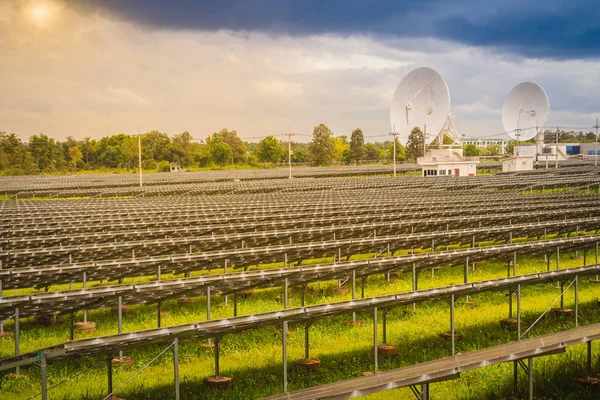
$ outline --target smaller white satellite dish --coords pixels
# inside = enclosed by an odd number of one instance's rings
[[[549,104],[547,96],[544,90],[537,84],[530,82],[524,82],[515,86],[509,93],[505,100],[502,111],[502,120],[504,128],[507,133],[511,138],[519,140],[528,140],[535,137],[539,129],[545,126],[548,119],[549,111]]]

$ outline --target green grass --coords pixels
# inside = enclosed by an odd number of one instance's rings
[[[223,374],[234,377],[234,389],[227,393],[207,391],[201,379],[213,373],[213,359],[210,350],[197,347],[198,339],[183,340],[180,345],[182,398],[238,399],[260,397],[280,391],[281,361],[281,334],[277,328],[269,327],[225,336],[222,341],[221,370]],[[365,321],[364,327],[353,327],[346,324],[352,315],[343,315],[316,322],[311,328],[311,356],[322,360],[321,369],[316,373],[307,373],[293,367],[293,360],[303,356],[304,331],[302,326],[292,326],[288,340],[289,390],[355,377],[372,368],[372,313],[361,313],[358,318]],[[399,346],[401,356],[394,359],[380,359],[380,370],[396,368],[450,355],[450,344],[437,335],[449,329],[449,307],[444,301],[433,301],[417,305],[416,312],[410,307],[395,307],[388,316],[388,342]],[[457,352],[465,352],[515,340],[515,332],[499,329],[498,320],[508,317],[507,297],[501,293],[484,293],[474,296],[476,306],[468,306],[459,300],[456,312],[456,329],[465,335],[464,340],[457,343]],[[106,369],[104,361],[96,356],[51,363],[48,371],[49,387],[92,367],[66,384],[57,387],[50,392],[51,399],[99,399],[106,395]],[[583,373],[585,346],[576,346],[564,355],[540,358],[535,360],[535,386],[540,397],[582,399],[594,395],[571,385],[571,376]],[[510,395],[512,378],[512,365],[507,364],[465,373],[459,380],[430,385],[433,398],[456,399],[497,398]],[[116,394],[127,399],[168,399],[172,393],[172,356],[169,350]],[[21,353],[68,341],[68,318],[62,317],[54,327],[40,327],[31,319],[21,320]],[[524,326],[528,326],[546,309],[559,293],[553,284],[524,288],[522,302]],[[27,367],[20,378],[3,379],[0,397],[10,399],[26,399],[40,391],[40,371],[38,367]],[[206,320],[206,300],[200,297],[194,303],[181,305],[174,301],[168,302],[161,309],[171,315],[163,317],[163,326]],[[253,296],[239,301],[239,316],[281,309],[282,305],[276,298],[282,293],[281,289],[257,290]],[[135,359],[135,367],[115,368],[114,388],[118,387],[134,373],[164,349],[167,345],[146,347],[125,351]],[[367,279],[366,296],[374,296],[410,290],[410,274],[402,274],[389,283],[380,275]],[[594,305],[600,293],[600,287],[583,281],[580,286],[581,324],[600,321],[600,314]],[[420,274],[419,289],[462,283],[462,267],[437,269],[433,277],[429,269]],[[124,318],[124,332],[156,327],[155,306],[131,305],[131,314]],[[307,305],[350,299],[352,294],[338,295],[333,291],[338,282],[319,282],[311,285],[306,297]],[[77,333],[78,338],[117,333],[117,319],[107,310],[92,310],[87,318],[97,323],[98,331],[87,335]],[[470,271],[470,280],[477,281],[506,276],[505,262],[477,263],[476,271]],[[573,327],[573,320],[547,316],[532,331],[532,336]],[[540,259],[519,258],[518,274],[545,271],[545,264]],[[219,295],[212,300],[212,318],[224,318],[232,315],[232,304],[226,305]],[[408,388],[371,395],[373,399],[412,398]],[[0,358],[10,357],[14,351],[13,339],[1,339],[0,344]],[[581,260],[563,253],[560,267],[581,265]],[[291,290],[290,307],[300,306],[300,294]],[[573,304],[572,290],[566,296],[567,305]],[[5,324],[7,330],[12,330],[12,321]],[[521,382],[523,391],[526,382],[523,374]]]

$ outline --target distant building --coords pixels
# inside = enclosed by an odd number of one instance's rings
[[[418,157],[417,162],[422,168],[422,175],[426,177],[429,176],[472,176],[476,175],[477,169],[477,165],[480,162],[478,157],[464,157],[462,149],[432,149],[427,151],[424,157]]]
[[[479,148],[485,149],[490,145],[498,145],[500,148],[500,154],[505,154],[508,141],[503,139],[499,139],[477,138],[463,138],[461,141],[463,145],[473,144]]]
[[[520,171],[533,170],[535,160],[535,156],[525,155],[520,156],[514,156],[503,161],[503,165],[502,172],[516,172]]]
[[[180,172],[180,165],[177,163],[172,162],[171,164],[170,162],[170,172]]]

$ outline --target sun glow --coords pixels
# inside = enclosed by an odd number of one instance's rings
[[[49,4],[43,3],[39,3],[31,6],[28,10],[28,14],[31,20],[37,25],[41,27],[46,26],[49,22],[52,16],[52,8]]]

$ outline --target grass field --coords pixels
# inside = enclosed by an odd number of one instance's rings
[[[225,336],[221,342],[221,374],[234,377],[234,389],[227,392],[209,391],[201,379],[213,373],[213,358],[210,349],[198,346],[199,340],[183,340],[179,348],[182,399],[250,399],[281,392],[281,331],[270,326]],[[365,326],[347,325],[351,315],[342,315],[318,321],[310,328],[311,357],[321,359],[321,370],[311,373],[293,367],[293,360],[304,355],[304,326],[291,326],[288,338],[289,390],[360,376],[362,372],[372,370],[372,314],[358,314]],[[444,357],[451,353],[450,343],[439,337],[439,333],[449,330],[449,306],[441,300],[418,304],[415,311],[412,306],[393,308],[388,315],[388,343],[398,345],[400,357],[390,359],[380,358],[380,371]],[[508,316],[508,301],[505,293],[483,293],[474,297],[476,305],[466,305],[463,298],[458,301],[456,311],[456,330],[462,332],[465,338],[457,343],[457,352],[466,352],[516,340],[516,332],[500,328],[498,321]],[[598,394],[573,385],[572,376],[584,374],[586,349],[584,345],[570,348],[566,354],[541,358],[534,361],[534,378],[536,394],[540,398],[583,399],[597,398]],[[96,356],[53,363],[48,368],[49,387],[71,379],[49,391],[51,399],[99,399],[106,396],[106,361]],[[511,395],[512,364],[503,364],[465,373],[460,380],[431,384],[431,398],[446,399],[502,398]],[[116,392],[117,396],[127,399],[171,399],[173,391],[172,352],[168,349],[139,374]],[[33,319],[21,320],[21,352],[27,352],[68,341],[69,318],[62,317],[54,327],[39,327]],[[523,288],[522,303],[524,331],[560,294],[553,283]],[[0,398],[28,399],[40,392],[40,369],[34,366],[22,369],[21,377],[3,377]],[[169,314],[162,318],[163,326],[206,320],[206,300],[198,297],[192,304],[165,303],[161,309]],[[239,300],[238,316],[282,309],[281,289],[257,290],[251,297]],[[118,388],[165,349],[167,345],[145,347],[124,352],[135,359],[135,366],[114,368],[114,389]],[[410,291],[411,274],[402,274],[388,282],[381,274],[367,279],[366,297]],[[586,281],[580,283],[580,325],[600,321],[600,312],[597,308],[600,287]],[[432,277],[431,269],[420,272],[419,289],[463,283],[463,266],[439,268]],[[124,319],[123,332],[152,328],[156,326],[155,306],[135,305]],[[312,283],[305,299],[309,305],[351,299],[351,294],[340,295],[334,292],[337,282]],[[117,333],[117,318],[107,310],[92,310],[87,318],[98,323],[96,332],[86,335],[78,333],[76,338]],[[529,332],[528,337],[574,327],[574,319],[547,315]],[[505,262],[486,262],[476,264],[476,270],[470,272],[470,281],[484,280],[506,276]],[[542,259],[519,257],[518,274],[538,272],[547,268]],[[216,295],[212,301],[212,319],[232,316],[232,306]],[[408,388],[370,395],[369,399],[414,398]],[[11,338],[0,340],[0,358],[10,357],[14,351],[14,342]],[[571,254],[562,254],[561,268],[583,264],[582,260]],[[290,290],[290,307],[300,307],[300,294]],[[565,294],[567,307],[573,304],[573,290]],[[522,372],[521,390],[525,392],[526,378]],[[5,329],[12,330],[12,322],[6,322]],[[594,344],[595,361],[600,349]]]

